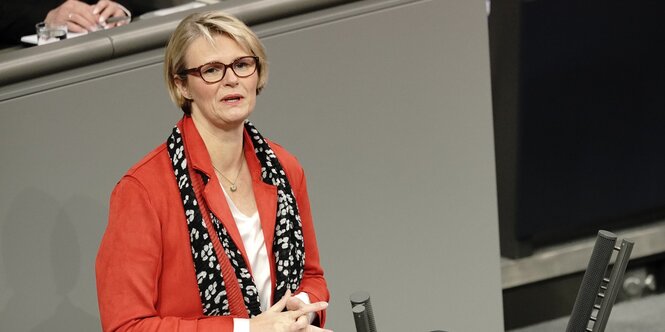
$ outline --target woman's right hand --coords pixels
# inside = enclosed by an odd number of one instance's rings
[[[250,319],[250,332],[332,332],[332,331],[319,328],[308,324],[305,326],[301,325],[303,320],[298,318],[305,316],[311,312],[316,312],[323,309],[321,305],[315,304],[303,307],[298,310],[292,311],[283,311],[286,307],[287,302],[292,295],[288,290],[285,295],[276,303],[266,311],[257,316]]]

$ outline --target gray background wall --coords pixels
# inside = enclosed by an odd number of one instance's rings
[[[328,327],[340,332],[354,330],[348,297],[354,290],[370,291],[378,328],[383,331],[503,331],[486,16],[484,1],[445,0],[441,1],[370,1],[253,27],[265,41],[272,68],[270,82],[259,99],[252,121],[267,135],[296,154],[306,169],[322,260],[332,295]],[[106,223],[109,193],[117,180],[135,161],[165,139],[180,114],[169,101],[161,77],[161,49],[0,88],[0,96],[17,96],[16,91],[31,91],[27,95],[0,100],[0,242],[0,331],[94,331],[99,327],[94,280],[94,257]]]

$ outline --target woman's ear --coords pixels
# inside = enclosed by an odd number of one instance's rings
[[[185,80],[180,77],[176,75],[175,75],[173,79],[175,84],[178,89],[179,92],[182,97],[188,100],[192,99],[189,93],[186,80]]]

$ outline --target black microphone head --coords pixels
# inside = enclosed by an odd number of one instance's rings
[[[361,304],[365,304],[370,300],[370,296],[368,292],[362,291],[357,291],[353,293],[352,293],[349,298],[352,305]]]
[[[356,318],[356,326],[358,332],[377,332],[371,303],[369,293],[364,291],[357,291],[350,295],[349,297],[354,314],[354,318]],[[363,329],[366,324],[367,326],[367,330]]]
[[[607,231],[601,230],[598,233],[587,268],[585,271],[569,320],[566,332],[581,332],[586,331],[600,288],[605,276],[608,265],[612,256],[617,238],[616,234]]]
[[[363,314],[366,309],[364,305],[360,304],[359,304],[352,307],[352,310],[354,314]]]

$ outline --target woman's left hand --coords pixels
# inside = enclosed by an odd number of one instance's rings
[[[113,1],[107,0],[100,0],[94,7],[93,14],[99,15],[99,24],[106,29],[127,24],[129,23],[131,19],[123,9],[123,7],[117,3]],[[126,19],[111,23],[105,22],[112,17],[126,17]]]
[[[302,310],[308,312],[313,312],[323,310],[328,307],[328,302],[319,302],[307,304],[300,299],[296,297],[290,297],[286,304],[286,309],[289,311],[295,311]],[[333,331],[324,329],[311,325],[308,315],[301,315],[292,326],[292,331],[297,332],[331,332]]]

